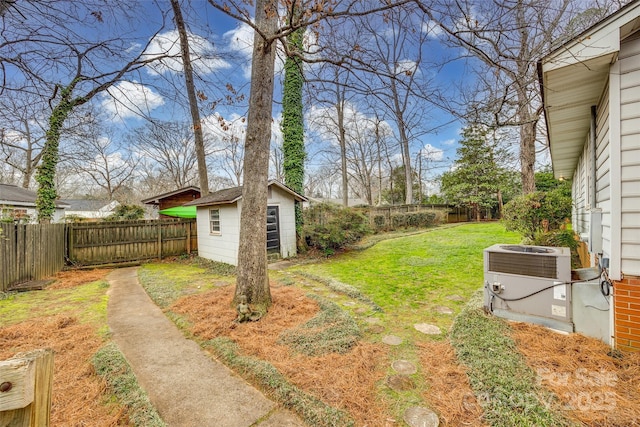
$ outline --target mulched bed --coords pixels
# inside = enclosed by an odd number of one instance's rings
[[[319,311],[317,303],[298,288],[273,285],[271,289],[273,304],[265,318],[258,322],[239,324],[232,323],[237,313],[231,304],[234,290],[232,286],[217,289],[201,294],[183,297],[168,309],[186,316],[193,325],[190,331],[200,338],[206,340],[218,337],[229,337],[239,345],[243,353],[271,363],[293,384],[330,405],[347,411],[353,418],[358,426],[383,426],[388,424],[388,408],[377,396],[377,386],[383,381],[388,361],[388,351],[381,345],[361,342],[345,354],[333,353],[321,356],[306,356],[295,352],[287,346],[278,344],[278,339],[283,332],[305,323]]]

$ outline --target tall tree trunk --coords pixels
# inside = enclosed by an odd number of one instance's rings
[[[244,173],[242,207],[240,221],[240,241],[238,255],[237,280],[235,294],[235,302],[242,295],[246,296],[248,302],[254,305],[261,311],[265,311],[271,304],[271,297],[268,279],[266,244],[266,212],[268,195],[267,191],[274,82],[275,39],[265,39],[260,33],[269,38],[275,34],[278,18],[276,0],[257,0],[255,7],[255,23],[258,30],[254,35],[254,40],[250,94],[244,156]]]
[[[342,198],[343,206],[348,207],[348,179],[347,170],[346,147],[346,134],[344,120],[344,99],[341,94],[340,89],[340,85],[336,82],[336,91],[337,97],[336,108],[338,124],[339,139],[341,162],[342,192]]]
[[[532,120],[521,125],[520,130],[520,153],[521,173],[523,194],[528,194],[535,191],[535,162],[536,152],[535,148],[536,140],[536,122]]]
[[[171,0],[176,25],[180,38],[181,55],[183,63],[185,82],[189,103],[194,133],[195,148],[197,160],[200,190],[203,197],[209,193],[208,182],[208,174],[207,170],[204,146],[204,141],[196,94],[193,77],[193,71],[190,56],[189,44],[184,21],[178,0]]]

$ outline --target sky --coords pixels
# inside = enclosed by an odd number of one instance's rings
[[[62,21],[59,26],[26,7],[38,7],[36,3],[15,3],[24,7],[23,12],[13,13],[18,22],[22,19],[46,20],[38,23],[57,37],[74,39],[72,33],[92,41],[114,38],[120,51],[111,57],[103,52],[85,64],[100,71],[119,69],[123,57],[131,58],[144,51],[144,58],[151,59],[164,52],[175,54],[176,58],[164,59],[127,74],[117,83],[91,100],[89,104],[105,128],[105,136],[116,141],[113,147],[126,147],[132,133],[152,120],[188,122],[190,119],[179,52],[179,44],[169,0],[140,0],[141,11],[131,3],[128,9],[130,20],[122,18],[120,10],[110,9],[99,0],[88,0],[82,3],[50,3],[67,7],[81,18],[82,26],[75,27]],[[246,24],[237,21],[214,8],[205,0],[184,1],[183,12],[188,32],[204,131],[220,145],[234,136],[242,138],[246,124],[247,104],[250,81],[253,30]],[[462,124],[451,115],[436,108],[426,100],[413,100],[409,105],[413,121],[409,132],[413,134],[412,155],[421,150],[431,171],[426,177],[432,179],[449,167],[454,158]],[[323,126],[313,121],[326,121],[326,113],[331,111],[330,105],[305,96],[307,154],[307,171],[311,173],[327,163],[326,150],[336,146],[336,139],[316,131]],[[390,66],[391,72],[413,75],[440,87],[447,87],[469,78],[461,61],[454,61],[441,68],[426,66],[416,69],[412,51],[405,51]],[[422,53],[425,64],[436,62],[443,58],[452,56],[452,52],[438,43],[439,34],[435,27],[411,14],[407,22],[415,28],[415,33],[429,35]],[[380,112],[379,107],[369,99],[349,100],[346,109],[352,132],[370,132],[372,124]],[[74,60],[58,61],[54,55],[48,59],[34,57],[35,65],[48,82],[69,83],[75,71]],[[280,56],[276,62],[272,134],[272,143],[280,144],[281,96],[284,60]],[[374,39],[386,43],[393,34],[391,23],[381,21],[371,22],[373,36],[359,43],[372,43]],[[381,119],[397,141],[398,130],[389,115]],[[305,40],[308,45],[318,40],[312,31],[308,31]],[[114,151],[111,155],[116,163],[129,156]],[[305,74],[311,76],[318,66],[305,64]],[[57,54],[61,58],[68,54],[66,45],[61,44]],[[9,82],[19,87],[19,78],[9,73]],[[323,93],[310,82],[307,86],[308,92]],[[43,132],[48,118],[46,110],[40,122]],[[399,148],[393,158],[396,166],[401,164]],[[81,93],[91,85],[85,82],[77,92]],[[214,160],[222,151],[212,147]],[[378,80],[373,85],[389,85],[386,81]],[[354,45],[347,45],[344,50],[353,49]],[[108,144],[109,140],[102,140],[101,145]],[[92,7],[101,8],[96,12]]]
[[[195,72],[211,83],[207,87],[220,87],[229,84],[237,91],[247,94],[250,75],[253,31],[248,25],[239,22],[216,10],[203,0],[191,1],[192,8],[184,11],[190,32],[190,40],[192,55],[201,57],[194,61]],[[159,119],[173,119],[185,113],[184,108],[178,108],[153,85],[160,86],[163,78],[181,78],[181,64],[179,60],[170,60],[145,69],[138,80],[131,79],[120,83],[109,91],[109,96],[101,96],[101,107],[112,115],[114,122],[122,121],[126,128],[138,126],[142,119],[134,112],[143,111]],[[461,124],[449,114],[430,107],[428,120],[430,128],[439,128],[435,132],[423,135],[414,144],[415,151],[422,146],[440,170],[455,157],[456,144],[459,138]],[[146,51],[150,56],[163,51],[179,53],[177,34],[171,22],[167,21],[166,30],[161,31],[153,40]],[[435,80],[445,85],[454,84],[456,78],[464,78],[464,65],[454,62],[438,72],[426,68],[421,72],[432,73]],[[140,23],[140,46],[146,43],[151,32],[158,27],[161,19],[156,6],[150,2],[146,4],[147,19]],[[240,102],[233,106],[219,104],[209,114],[221,116],[228,120],[237,119],[246,115],[246,102]],[[283,60],[279,59],[276,64],[276,84],[274,110],[274,120],[278,121],[280,113],[280,97]],[[443,47],[430,45],[429,60],[448,54]],[[354,105],[354,114],[372,117],[372,112]],[[416,27],[430,28],[435,37],[438,33],[427,22],[415,22]],[[210,99],[222,96],[215,93],[206,93]],[[398,67],[411,67],[408,61]],[[306,109],[310,111],[315,107],[309,104]],[[313,167],[313,155],[308,166]]]

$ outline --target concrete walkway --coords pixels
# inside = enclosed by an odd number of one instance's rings
[[[257,390],[220,363],[213,360],[194,342],[187,339],[150,299],[138,281],[136,268],[124,268],[112,271],[107,278],[110,285],[108,307],[108,323],[116,343],[130,364],[141,386],[145,390],[164,421],[171,427],[303,427],[303,423],[292,414],[279,408]]]

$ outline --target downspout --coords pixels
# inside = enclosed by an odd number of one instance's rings
[[[596,106],[591,106],[590,129],[590,136],[589,140],[591,157],[590,155],[591,164],[590,189],[590,197],[589,202],[591,211],[594,211],[597,207],[597,203],[596,199],[597,193],[596,185],[597,165],[596,140],[597,110]]]

